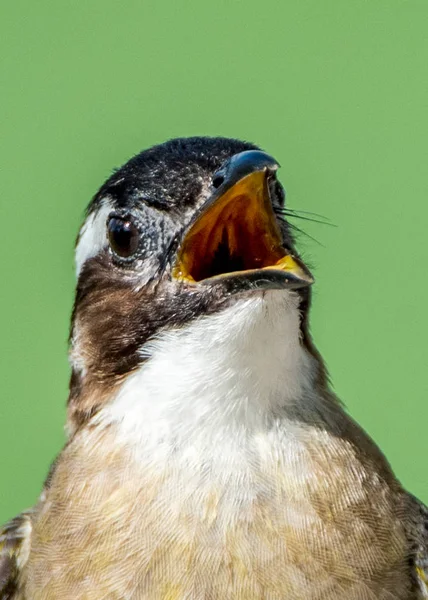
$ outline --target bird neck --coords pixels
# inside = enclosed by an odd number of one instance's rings
[[[311,404],[317,404],[316,383],[317,361],[304,345],[301,334],[299,300],[296,294],[275,291],[242,299],[217,314],[197,319],[185,327],[161,333],[142,348],[142,365],[122,383],[115,396],[99,413],[97,420],[104,423],[120,423],[121,430],[127,435],[143,436],[147,432],[158,437],[185,435],[192,431],[209,435],[224,428],[260,429],[280,412],[298,412],[301,405],[307,414]]]

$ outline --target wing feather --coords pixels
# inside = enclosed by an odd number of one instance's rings
[[[22,513],[7,523],[0,531],[0,600],[9,600],[13,599],[18,591],[20,575],[25,564],[27,562],[30,549],[32,528],[31,515],[31,511],[27,511]]]
[[[413,496],[409,494],[409,498],[411,502],[409,517],[410,528],[408,532],[411,552],[410,561],[412,572],[412,578],[414,582],[416,590],[416,599],[421,600],[428,599],[428,508]]]

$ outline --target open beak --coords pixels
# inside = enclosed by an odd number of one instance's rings
[[[294,256],[284,247],[281,232],[270,199],[268,181],[278,166],[275,160],[261,151],[248,151],[233,156],[215,176],[214,181],[220,182],[217,189],[192,220],[181,242],[173,272],[174,278],[193,284],[213,284],[219,281],[232,280],[237,288],[248,287],[252,289],[276,289],[280,288],[295,289],[313,284],[313,277],[300,259]]]

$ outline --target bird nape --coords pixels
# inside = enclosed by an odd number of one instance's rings
[[[70,333],[71,374],[67,421],[68,440],[51,469],[36,506],[9,522],[0,533],[0,598],[12,600],[89,599],[284,600],[407,600],[428,598],[428,510],[401,486],[379,448],[347,414],[329,386],[324,363],[311,338],[309,326],[312,276],[296,249],[282,187],[277,178],[279,163],[254,145],[232,139],[197,137],[170,141],[141,152],[108,178],[90,203],[76,245],[77,286]]]

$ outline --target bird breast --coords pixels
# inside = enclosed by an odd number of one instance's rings
[[[279,599],[345,598],[406,598],[408,581],[405,576],[405,540],[399,521],[399,501],[381,477],[369,471],[357,457],[352,445],[333,439],[325,432],[300,432],[298,426],[285,428],[277,421],[268,432],[249,435],[243,431],[236,444],[223,443],[214,450],[202,441],[153,460],[142,461],[141,454],[119,443],[116,428],[81,432],[65,450],[57,466],[36,520],[27,576],[31,598],[143,598],[182,599],[219,598]]]

